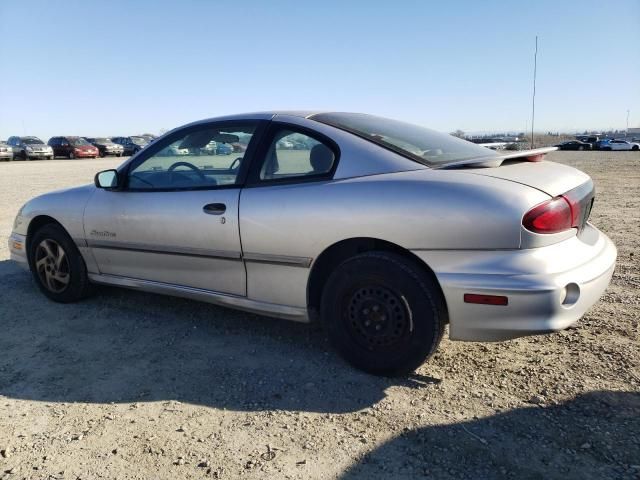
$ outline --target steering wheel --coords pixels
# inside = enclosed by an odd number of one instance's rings
[[[175,170],[179,167],[183,166],[195,171],[198,176],[200,180],[206,182],[207,178],[205,176],[198,167],[188,162],[184,161],[174,162],[167,170],[172,176],[176,173]]]
[[[229,168],[230,171],[235,171],[239,167],[241,160],[242,162],[242,157],[237,157],[232,163]]]

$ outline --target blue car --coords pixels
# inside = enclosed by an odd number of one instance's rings
[[[228,155],[232,154],[234,150],[232,146],[228,144],[224,143],[217,143],[216,150],[216,154],[219,155]]]

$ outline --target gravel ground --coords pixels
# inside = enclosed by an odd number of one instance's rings
[[[110,288],[79,304],[61,305],[47,301],[36,289],[28,275],[9,262],[6,241],[15,214],[22,203],[34,195],[57,188],[90,182],[95,171],[117,165],[119,160],[14,162],[0,165],[0,478],[119,478],[347,478],[462,478],[565,479],[640,478],[640,275],[636,249],[640,243],[640,154],[633,152],[555,152],[550,159],[578,167],[593,176],[598,192],[591,220],[613,238],[620,252],[612,286],[575,327],[555,334],[490,344],[443,342],[437,355],[414,375],[401,379],[375,378],[351,369],[333,353],[320,329],[189,301]]]

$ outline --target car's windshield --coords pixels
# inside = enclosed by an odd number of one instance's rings
[[[342,113],[325,113],[314,115],[309,118],[347,131],[429,166],[441,166],[449,163],[473,159],[497,156],[496,152],[489,149],[444,133],[404,122],[364,114]]]
[[[137,145],[141,145],[142,146],[146,145],[146,143],[149,143],[142,137],[130,137],[132,142]]]
[[[106,138],[96,138],[93,140],[95,143],[104,144],[109,143],[113,143],[110,139]]]
[[[70,144],[76,146],[82,146],[91,145],[84,138],[80,137],[69,137],[68,139]]]
[[[21,139],[23,144],[32,144],[30,145],[37,144],[44,144],[44,142],[38,138],[34,137],[27,137]]]

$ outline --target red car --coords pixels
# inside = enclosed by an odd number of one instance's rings
[[[54,153],[54,157],[59,156],[64,156],[70,159],[79,158],[97,158],[99,155],[99,150],[82,137],[74,136],[68,136],[64,137],[53,137],[48,141],[48,145],[52,147]]]

